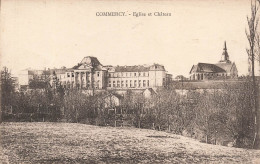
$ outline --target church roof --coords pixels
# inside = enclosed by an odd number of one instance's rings
[[[215,65],[221,68],[227,72],[230,72],[232,67],[233,67],[233,64],[235,63],[219,63],[215,64]]]
[[[192,71],[197,72],[211,73],[215,73],[226,72],[225,70],[216,65],[207,63],[198,63],[197,65],[193,66],[190,72],[191,73]]]
[[[226,71],[221,68],[213,64],[203,63],[198,63],[198,70],[201,72],[207,72],[212,73],[210,72],[215,73],[220,72],[224,72]]]
[[[236,65],[233,63],[219,63],[215,64],[203,63],[198,63],[198,64],[193,66],[190,72],[190,73],[194,72],[213,73],[221,73],[225,72],[226,73],[230,73],[232,68]]]

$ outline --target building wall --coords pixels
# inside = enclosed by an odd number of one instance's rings
[[[24,70],[20,71],[20,72],[18,76],[19,81],[19,85],[29,85],[29,79],[28,70]]]
[[[73,85],[73,87],[77,86],[77,85],[82,88],[85,88],[90,89],[92,86],[91,81],[92,83],[91,78],[94,78],[93,83],[94,81],[94,87],[97,89],[102,89],[109,88],[107,89],[120,88],[145,88],[154,87],[165,86],[166,84],[166,72],[164,71],[159,71],[153,70],[155,71],[139,72],[114,72],[98,71],[94,72],[93,77],[91,72],[89,72],[81,70],[74,70],[74,72],[66,72],[62,74],[57,74],[57,78],[61,83],[63,85]]]
[[[153,71],[149,71],[149,77],[150,87],[152,87],[165,86],[166,84],[166,73],[167,72],[163,71],[151,70]]]
[[[149,76],[150,76],[148,71],[146,72],[109,72],[108,75],[109,75],[107,78],[108,83],[107,84],[107,88],[145,88],[149,87]]]
[[[231,70],[230,72],[230,76],[233,78],[239,77],[238,76],[238,71],[236,67],[236,65],[234,65]]]
[[[93,86],[97,89],[102,89],[104,88],[106,83],[105,80],[106,72],[104,71],[96,71],[93,73],[89,70],[88,69],[84,70],[83,69],[81,70],[73,70],[67,71],[64,73],[57,74],[57,77],[61,84],[65,86],[85,88],[88,89],[92,89],[92,85]]]
[[[96,62],[96,67],[93,67],[84,63],[81,65],[77,65],[77,68],[68,69],[64,68],[60,69],[56,69],[50,70],[51,77],[50,80],[50,84],[52,85],[58,82],[62,85],[68,88],[74,87],[88,89],[93,89],[92,86],[96,89],[111,89],[116,88],[114,89],[143,88],[166,86],[166,72],[163,66],[156,64],[149,67],[145,67],[133,66],[134,70],[138,70],[143,69],[143,71],[134,71],[130,72],[126,71],[115,71],[115,67],[104,67]],[[28,69],[27,72],[23,72],[20,81],[22,83],[28,84],[30,78],[28,74]],[[97,68],[93,71],[91,71],[91,68]],[[168,80],[170,80],[171,76],[168,76]],[[88,58],[83,58],[86,60]]]
[[[230,78],[230,74],[228,73],[191,73],[190,76],[190,80],[212,80],[221,79]]]
[[[19,81],[19,85],[29,85],[29,82],[34,79],[36,79],[40,81],[44,81],[49,78],[50,75],[48,71],[46,70],[37,70],[25,69],[27,70],[23,70],[19,72],[18,77]]]

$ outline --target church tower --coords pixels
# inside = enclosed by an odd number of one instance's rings
[[[223,63],[231,63],[230,59],[229,61],[229,56],[227,51],[226,42],[225,40],[224,45],[223,52],[221,58],[222,59],[218,62]]]

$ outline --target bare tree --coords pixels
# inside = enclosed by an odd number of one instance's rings
[[[260,76],[260,37],[259,33],[257,33],[256,40],[256,51],[255,49],[256,55],[256,61],[258,62],[259,68],[258,73]]]
[[[258,89],[259,91],[258,85],[256,81],[255,74],[255,69],[256,53],[255,48],[256,50],[257,42],[257,30],[259,18],[258,17],[258,12],[260,0],[255,1],[253,4],[251,1],[251,15],[247,17],[248,26],[248,30],[246,30],[246,35],[249,43],[249,47],[247,50],[249,60],[251,64],[251,73],[253,85],[254,90],[253,91],[254,98],[255,118],[255,135],[253,143],[253,147],[255,148],[259,148],[260,144],[260,140],[259,129],[260,119],[258,115],[259,111],[258,112],[259,108]]]
[[[2,114],[1,112],[3,112],[2,110],[4,109],[6,105],[11,105],[12,99],[11,97],[13,92],[14,92],[15,85],[14,84],[14,80],[12,79],[10,69],[9,71],[7,67],[3,67],[1,71],[1,79],[0,83],[1,87],[1,93],[0,98],[1,104],[0,104],[1,106],[0,114]],[[2,120],[1,121],[2,115],[0,115],[0,123]]]

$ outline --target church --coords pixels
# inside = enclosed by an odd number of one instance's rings
[[[227,50],[226,41],[224,44],[223,52],[221,58],[221,59],[218,63],[214,64],[206,63],[198,63],[197,65],[193,65],[189,73],[190,75],[190,80],[200,81],[211,80],[217,80],[234,79],[238,77],[238,71],[235,63],[230,61],[229,58],[229,56]]]

